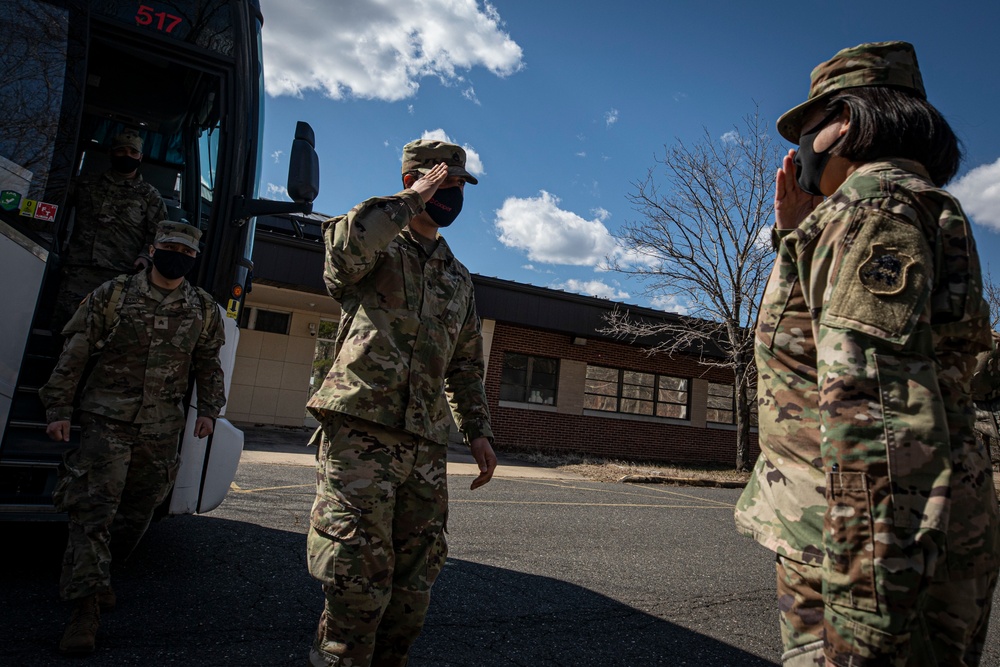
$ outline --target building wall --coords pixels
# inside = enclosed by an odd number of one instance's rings
[[[486,386],[497,450],[510,447],[586,453],[603,457],[679,462],[711,462],[727,465],[735,463],[735,426],[706,423],[705,417],[708,382],[731,383],[731,374],[724,370],[705,367],[686,357],[648,356],[640,347],[606,340],[586,339],[585,345],[574,344],[572,336],[498,323],[491,325],[491,359],[488,365]],[[585,368],[589,364],[689,378],[690,403],[688,421],[584,410]],[[558,358],[560,362],[556,404],[552,406],[499,401],[503,356],[508,352]],[[751,457],[759,453],[755,431],[751,437]]]
[[[256,285],[245,306],[292,313],[288,335],[241,329],[226,416],[232,421],[289,426],[313,426],[317,423],[306,414],[305,407],[309,394],[309,385],[316,346],[316,334],[321,318],[335,317],[338,312],[336,303],[328,297],[264,285]]]

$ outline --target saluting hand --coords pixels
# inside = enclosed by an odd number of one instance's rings
[[[448,166],[444,163],[439,163],[432,168],[429,172],[418,179],[409,187],[418,193],[425,204],[432,198],[440,185],[448,176]]]
[[[823,200],[823,196],[814,196],[805,192],[800,188],[796,179],[794,160],[796,152],[793,148],[784,158],[781,167],[777,170],[775,178],[775,196],[774,200],[775,220],[775,228],[780,229],[795,229]]]

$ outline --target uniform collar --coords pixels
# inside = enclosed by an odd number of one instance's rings
[[[889,158],[863,164],[855,170],[852,175],[872,174],[884,171],[893,170],[900,170],[913,173],[929,181],[931,180],[929,173],[923,165],[913,160],[902,158]]]
[[[185,278],[177,288],[168,294],[164,296],[152,283],[150,275],[152,268],[141,271],[134,276],[137,290],[144,296],[155,300],[160,301],[164,304],[171,303],[180,300],[192,301],[192,291],[189,281]]]
[[[127,178],[120,175],[112,169],[108,169],[103,175],[104,178],[116,184],[134,186],[143,182],[142,174],[138,173],[132,178]]]

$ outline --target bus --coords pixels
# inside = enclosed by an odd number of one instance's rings
[[[59,519],[51,499],[61,458],[80,436],[75,430],[69,444],[51,442],[45,435],[45,414],[37,393],[55,364],[63,339],[50,323],[60,281],[59,266],[73,225],[74,207],[69,191],[79,177],[108,169],[110,140],[124,130],[136,130],[145,141],[140,175],[159,190],[170,218],[198,226],[203,232],[203,250],[189,279],[213,295],[224,312],[226,343],[222,351],[227,394],[239,335],[237,324],[245,294],[251,289],[255,215],[310,211],[318,190],[318,164],[312,129],[303,122],[296,127],[289,161],[288,202],[258,199],[264,98],[261,53],[261,14],[259,0],[6,0],[0,4],[0,272],[0,482],[0,519]],[[194,388],[187,404],[188,421],[180,447],[181,467],[165,512],[176,514],[207,512],[221,504],[234,476],[243,445],[242,433],[222,417],[210,439],[194,439]]]

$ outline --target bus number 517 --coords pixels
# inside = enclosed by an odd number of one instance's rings
[[[139,5],[135,18],[137,25],[144,26],[153,25],[155,19],[155,30],[171,33],[176,26],[182,22],[184,18],[163,12],[155,12],[153,7],[145,5]]]

